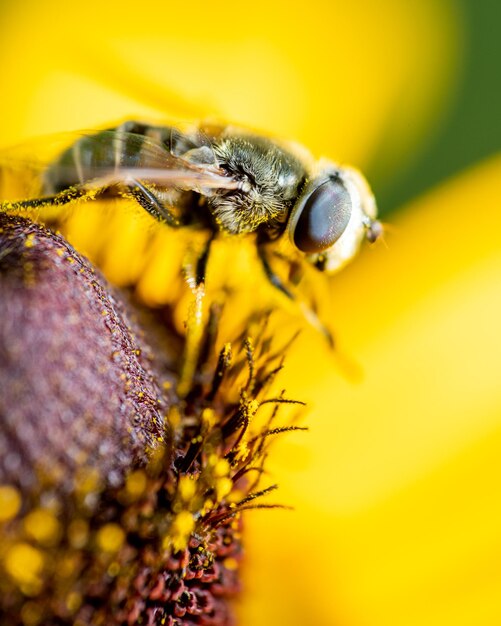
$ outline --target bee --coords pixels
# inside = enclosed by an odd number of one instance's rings
[[[156,126],[128,120],[112,129],[83,134],[58,156],[41,174],[41,184],[34,197],[1,203],[2,208],[13,211],[54,205],[59,206],[84,198],[127,196],[132,198],[156,220],[172,228],[206,229],[211,239],[220,234],[255,237],[259,257],[269,281],[287,295],[291,292],[271,269],[270,252],[277,241],[286,239],[295,253],[321,271],[332,275],[355,256],[363,239],[373,243],[382,233],[374,198],[363,175],[353,168],[339,165],[324,159],[315,162],[307,152],[294,144],[272,139],[230,126],[204,125],[184,131],[172,126]],[[205,278],[200,270],[198,282]]]
[[[295,298],[292,286],[274,270],[271,258],[278,248],[287,250],[285,257],[297,270],[303,260],[328,275],[336,272],[354,257],[363,241],[375,242],[382,232],[373,195],[363,175],[352,167],[342,166],[325,159],[315,161],[305,149],[295,144],[265,137],[233,126],[203,124],[182,130],[173,126],[152,125],[134,121],[128,121],[110,129],[81,134],[40,172],[38,185],[26,197],[1,203],[0,207],[9,211],[27,210],[40,207],[61,206],[83,199],[118,197],[124,196],[132,199],[156,220],[172,228],[203,229],[208,235],[206,247],[197,262],[191,286],[201,305],[207,263],[211,243],[216,236],[253,236],[264,274],[272,285],[290,299]],[[303,307],[303,314],[330,340],[330,334],[318,320],[312,310]],[[192,349],[191,362],[196,350]]]

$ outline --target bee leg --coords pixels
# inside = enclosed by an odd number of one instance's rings
[[[54,195],[13,202],[5,202],[1,204],[1,208],[8,211],[27,210],[46,207],[49,206],[62,206],[78,199],[88,194],[90,192],[84,187],[75,186],[62,191]]]
[[[209,259],[210,248],[214,238],[213,236],[210,236],[206,243],[206,244],[202,253],[199,257],[196,264],[195,269],[195,284],[197,288],[205,284],[208,259]]]
[[[260,260],[267,278],[272,285],[291,300],[295,301],[296,299],[294,295],[291,290],[286,287],[286,286],[277,274],[273,270],[271,266],[268,258],[262,247],[258,247],[258,252]]]
[[[155,193],[150,190],[138,180],[134,179],[127,185],[128,193],[137,201],[139,205],[158,221],[166,224],[170,227],[176,228],[180,226],[179,222],[163,203],[159,200]]]
[[[187,275],[187,281],[193,293],[194,297],[189,309],[187,323],[186,340],[183,359],[183,363],[178,388],[178,393],[181,397],[185,397],[191,390],[198,362],[203,339],[203,306],[205,295],[205,279],[211,244],[213,240],[212,235],[206,242],[203,252],[198,258],[193,268],[184,268]]]
[[[322,334],[327,341],[330,347],[334,349],[334,339],[332,334],[321,321],[313,310],[305,302],[298,300],[294,294],[284,283],[274,271],[262,246],[258,246],[258,254],[267,278],[271,284],[283,294],[298,305],[302,314],[309,324]]]

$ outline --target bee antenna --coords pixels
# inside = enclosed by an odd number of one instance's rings
[[[378,222],[380,229],[380,233],[378,234],[377,241],[381,241],[382,245],[387,249],[389,249],[388,241],[386,235],[395,233],[397,231],[397,227],[393,224],[388,223],[384,222]]]

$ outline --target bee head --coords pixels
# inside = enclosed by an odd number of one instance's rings
[[[372,243],[382,234],[382,226],[376,219],[377,210],[373,195],[365,179],[357,170],[347,167],[338,167],[329,162],[320,162],[318,171],[305,186],[292,210],[287,227],[292,244],[301,252],[305,254],[308,261],[320,269],[332,273],[339,269],[352,259],[364,239]]]

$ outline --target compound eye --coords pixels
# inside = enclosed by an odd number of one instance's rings
[[[299,250],[306,253],[319,253],[331,247],[339,238],[347,227],[352,211],[352,202],[349,192],[339,179],[331,178],[314,189],[302,201],[303,206],[296,223],[293,235],[293,242]]]

